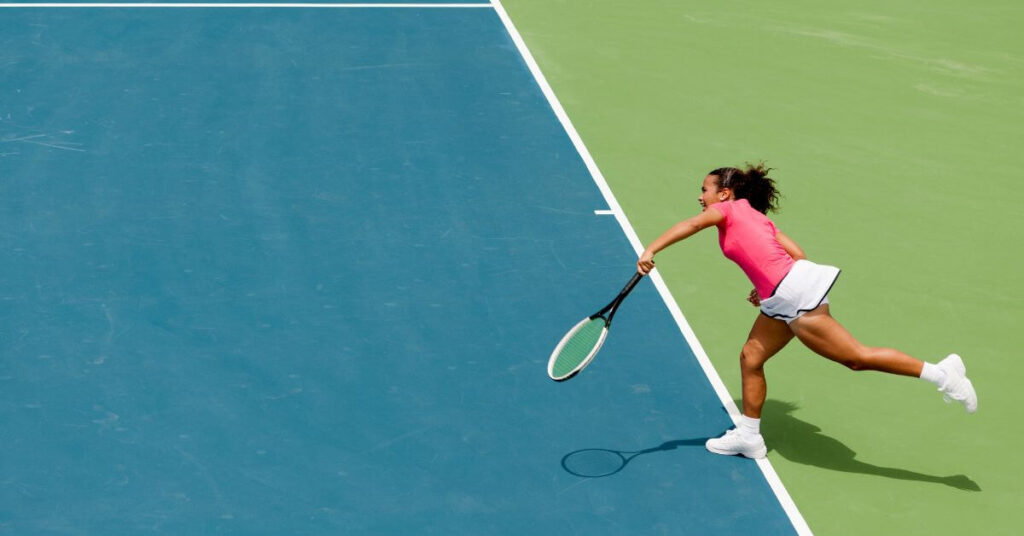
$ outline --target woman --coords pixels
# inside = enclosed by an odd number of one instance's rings
[[[839,274],[839,268],[811,263],[796,243],[777,229],[766,214],[777,209],[779,194],[772,179],[767,176],[769,170],[763,163],[743,170],[730,167],[713,170],[704,179],[699,200],[703,212],[671,227],[647,247],[636,264],[638,271],[644,275],[654,268],[654,256],[663,249],[713,225],[719,229],[719,242],[725,256],[739,265],[755,286],[747,299],[761,310],[741,351],[742,395],[742,415],[737,427],[705,443],[709,451],[720,454],[763,458],[768,450],[760,433],[760,416],[767,393],[763,365],[795,336],[812,351],[855,370],[872,370],[921,378],[936,385],[947,401],[956,400],[964,405],[969,414],[977,410],[977,396],[960,357],[953,353],[937,364],[926,363],[894,349],[870,347],[861,344],[830,314],[827,295]]]

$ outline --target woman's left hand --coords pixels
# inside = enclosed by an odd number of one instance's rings
[[[759,307],[761,302],[756,289],[755,289],[750,292],[747,300],[756,307]]]

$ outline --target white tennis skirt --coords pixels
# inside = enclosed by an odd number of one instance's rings
[[[788,323],[823,304],[828,304],[827,295],[841,272],[839,268],[826,265],[821,265],[805,260],[798,260],[779,284],[770,298],[761,301],[760,309],[762,313],[770,317],[781,319]]]

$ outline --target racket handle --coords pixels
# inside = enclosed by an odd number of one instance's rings
[[[625,295],[629,294],[638,283],[644,276],[642,273],[636,272],[623,289],[620,293],[620,297],[625,297]]]
[[[633,276],[616,298],[609,306],[609,312],[606,321],[606,326],[610,325],[611,321],[615,314],[619,306],[625,298],[633,289],[644,276],[644,275],[636,271]]]

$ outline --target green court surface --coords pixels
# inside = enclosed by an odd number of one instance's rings
[[[933,363],[952,351],[962,355],[979,394],[979,413],[968,417],[959,406],[948,406],[926,382],[871,373],[853,373],[793,343],[768,364],[769,398],[763,425],[771,461],[813,531],[818,534],[1016,534],[1024,523],[1024,463],[1015,448],[1024,437],[1014,410],[1024,369],[1016,334],[1024,315],[1024,290],[1018,271],[1024,256],[1019,228],[1024,221],[1019,146],[1024,137],[1024,5],[1016,2],[731,2],[506,0],[504,4],[642,240],[648,242],[673,223],[698,211],[699,181],[710,168],[766,159],[785,196],[775,222],[815,259],[844,269],[831,295],[833,313],[865,344],[896,347]],[[658,268],[733,396],[740,394],[737,355],[756,312],[743,300],[750,288],[741,271],[720,255],[714,232],[707,232],[660,255]]]

